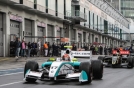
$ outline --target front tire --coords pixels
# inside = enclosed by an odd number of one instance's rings
[[[103,65],[100,60],[93,60],[92,62],[92,66],[93,78],[96,79],[102,79],[103,75]]]
[[[24,78],[26,74],[26,72],[30,69],[32,71],[36,71],[37,72],[39,68],[39,66],[37,62],[33,61],[30,61],[26,62],[24,70]],[[26,78],[26,81],[29,82],[34,82],[38,79],[29,78]]]
[[[89,62],[81,62],[80,65],[79,70],[82,71],[82,70],[86,72],[88,77],[88,81],[85,83],[91,83],[92,81],[92,73],[91,66]]]

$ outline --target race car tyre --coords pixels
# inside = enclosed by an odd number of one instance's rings
[[[133,65],[134,68],[134,56],[130,56],[132,57]]]
[[[133,57],[129,57],[127,58],[128,64],[127,68],[133,68],[134,64],[133,61]]]
[[[99,60],[93,60],[91,64],[92,68],[93,76],[94,79],[101,79],[103,76],[103,65],[101,61]]]
[[[99,55],[98,60],[103,60],[104,56],[100,56]]]
[[[29,69],[32,71],[38,71],[39,67],[38,63],[34,61],[30,61],[26,62],[24,70],[24,78],[26,73]],[[29,82],[34,82],[38,79],[29,78],[26,78],[26,81]]]
[[[133,59],[133,68],[134,66],[134,57],[132,57]]]
[[[88,62],[81,62],[80,65],[79,70],[82,71],[82,70],[86,72],[88,76],[88,81],[85,83],[91,83],[92,81],[92,73],[91,64]]]

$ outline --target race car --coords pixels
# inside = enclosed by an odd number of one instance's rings
[[[109,66],[112,67],[122,67],[127,66],[127,68],[133,68],[134,64],[134,57],[130,55],[130,52],[125,50],[120,51],[118,50],[113,50],[112,52],[112,56],[99,56],[98,59],[102,61],[104,66],[109,67]]]
[[[67,79],[71,80],[75,79],[79,81],[77,82],[84,83],[91,83],[93,78],[96,79],[102,79],[103,75],[103,65],[101,61],[99,60],[91,60],[91,58],[90,57],[89,61],[84,62],[80,62],[75,58],[72,56],[70,49],[69,51],[70,51],[69,53],[70,59],[69,61],[63,60],[63,58],[62,57],[58,58],[57,59],[53,58],[48,59],[48,61],[43,63],[41,66],[40,70],[39,67],[38,63],[34,61],[30,61],[26,62],[24,70],[24,80],[28,82],[35,82],[37,80],[45,81],[46,79],[48,80],[55,81],[65,79],[63,80]],[[65,47],[69,47],[71,46],[67,46]],[[68,49],[67,50],[68,52]]]

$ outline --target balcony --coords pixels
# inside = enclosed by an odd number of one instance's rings
[[[0,0],[0,2],[7,4],[12,4],[10,5],[15,4],[19,4],[20,2],[20,0]]]
[[[47,13],[53,16],[56,16],[56,11],[51,9],[47,7],[46,9],[46,13]]]
[[[36,9],[39,11],[44,12],[46,12],[46,7],[44,6],[38,5],[40,4],[35,4],[34,7]]]
[[[67,11],[66,14],[66,18],[73,21],[76,20],[74,21],[86,22],[87,20],[87,15],[86,14],[79,11],[80,10],[75,10],[73,11]]]
[[[22,5],[32,8],[34,8],[34,2],[32,2],[28,0],[20,0],[20,4],[24,4]]]
[[[10,0],[11,2],[20,3],[20,0]]]
[[[64,19],[64,14],[57,12],[57,16],[60,18]]]

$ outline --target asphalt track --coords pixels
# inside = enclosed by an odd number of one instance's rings
[[[104,74],[102,80],[93,80],[91,84],[89,84],[81,85],[79,82],[75,81],[61,81],[57,82],[43,81],[38,81],[35,83],[27,83],[24,81],[23,80],[23,68],[17,68],[19,69],[9,70],[3,70],[3,72],[4,74],[0,74],[0,88],[134,88],[134,69],[120,68],[104,68]],[[6,72],[8,74],[5,74]]]

